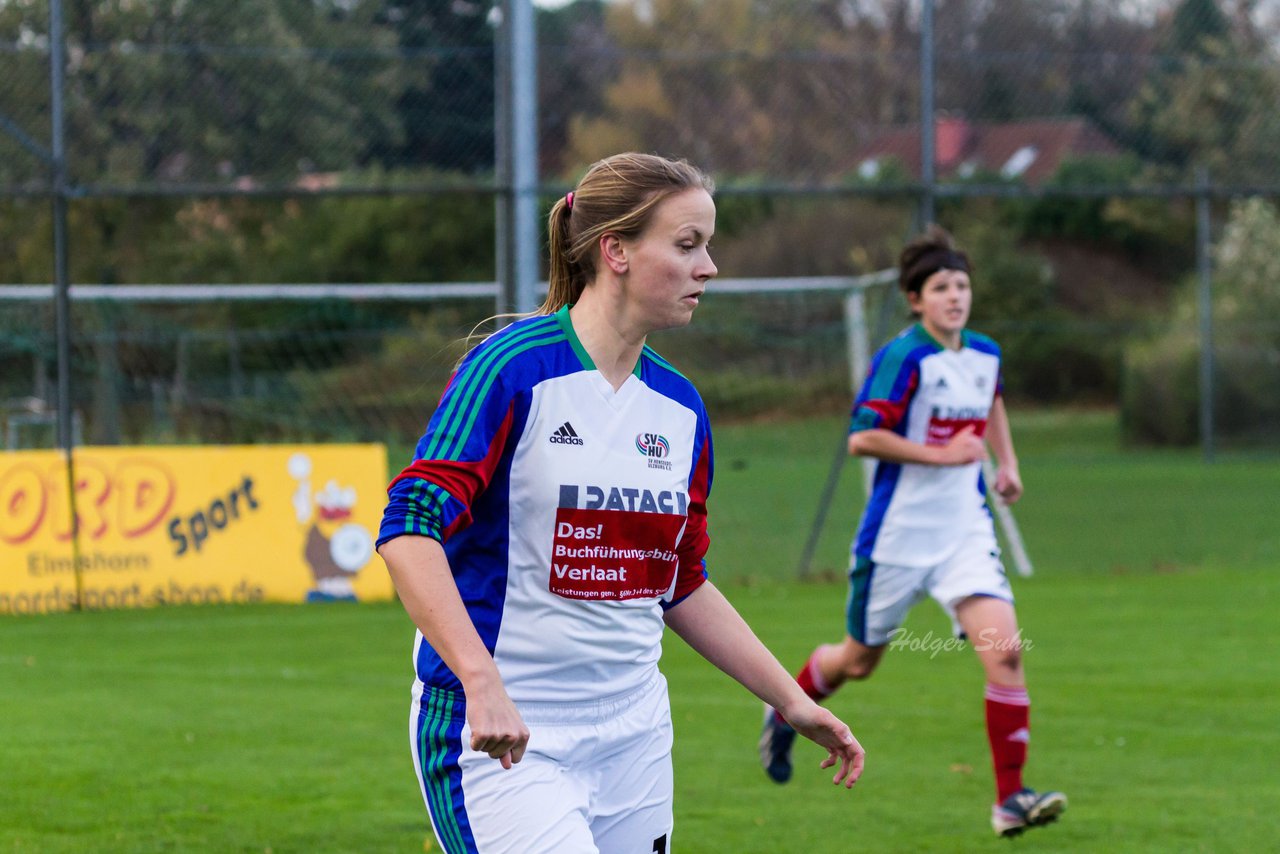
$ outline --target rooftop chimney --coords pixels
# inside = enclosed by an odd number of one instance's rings
[[[935,162],[939,168],[948,169],[957,165],[964,158],[970,137],[970,128],[963,118],[951,116],[941,116],[936,119],[935,130]]]

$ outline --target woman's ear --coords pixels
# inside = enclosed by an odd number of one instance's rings
[[[611,232],[601,236],[599,245],[601,258],[613,273],[620,275],[627,273],[629,268],[625,245],[621,237]]]

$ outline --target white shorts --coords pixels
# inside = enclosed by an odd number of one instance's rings
[[[989,596],[1010,602],[1014,601],[1008,580],[1000,560],[1000,550],[993,535],[976,532],[967,537],[949,558],[934,566],[914,567],[879,564],[857,556],[849,572],[849,587],[846,614],[848,635],[866,646],[882,646],[890,641],[912,607],[928,594],[950,615],[955,636],[963,637],[954,609],[960,602],[972,596]]]
[[[665,678],[658,672],[647,684],[628,693],[589,704],[517,703],[531,736],[525,755],[508,771],[497,761],[469,748],[470,734],[461,695],[416,684],[410,719],[411,748],[423,794],[437,839],[446,854],[649,854],[669,851],[673,822],[672,726]]]

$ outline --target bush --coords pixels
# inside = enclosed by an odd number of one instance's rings
[[[1214,433],[1218,436],[1248,443],[1266,437],[1274,441],[1280,406],[1280,310],[1280,217],[1270,203],[1254,199],[1233,204],[1228,222],[1215,253],[1216,266],[1212,298],[1213,329]],[[1132,440],[1157,444],[1190,444],[1200,439],[1198,426],[1200,399],[1197,282],[1190,278],[1176,297],[1172,322],[1155,339],[1130,346],[1126,354],[1126,378],[1122,404],[1122,423],[1125,434]]]
[[[1198,416],[1199,399],[1198,376],[1198,346],[1194,336],[1168,334],[1160,338],[1132,345],[1127,349],[1121,395],[1121,431],[1127,441],[1138,443],[1182,446],[1194,444],[1199,439]]]
[[[1018,242],[1015,231],[1002,226],[994,215],[967,216],[957,231],[957,239],[966,248],[974,264],[974,307],[970,326],[997,339],[1004,353],[1004,376],[1006,392],[1013,397],[1044,403],[1093,401],[1099,398],[1113,399],[1118,385],[1119,347],[1114,336],[1092,320],[1076,316],[1059,303],[1057,274],[1052,264],[1039,253]]]

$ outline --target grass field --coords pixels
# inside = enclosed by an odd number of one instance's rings
[[[831,701],[869,750],[867,773],[852,793],[831,787],[816,747],[800,746],[796,780],[782,788],[767,781],[754,759],[760,707],[745,692],[672,638],[665,655],[676,723],[677,851],[718,852],[973,851],[1011,847],[1039,851],[1273,851],[1280,787],[1277,773],[1275,614],[1280,598],[1280,527],[1274,522],[1280,472],[1276,459],[1225,460],[1206,468],[1192,452],[1132,452],[1119,447],[1109,413],[1044,413],[1015,418],[1028,495],[1016,510],[1037,574],[1014,582],[1029,652],[1034,738],[1027,780],[1067,791],[1072,804],[1063,822],[1010,843],[989,835],[990,773],[982,723],[981,673],[969,651],[894,650],[873,680],[849,687]],[[411,625],[396,603],[349,606],[263,606],[72,614],[0,619],[0,852],[419,852],[432,849],[406,745]],[[791,580],[841,431],[838,418],[810,422],[726,427],[718,431],[711,562],[712,574],[789,668],[796,668],[815,643],[840,636],[844,589],[839,577],[861,493],[853,465],[846,469],[807,583]],[[907,625],[917,637],[946,636],[945,618],[924,604]]]

